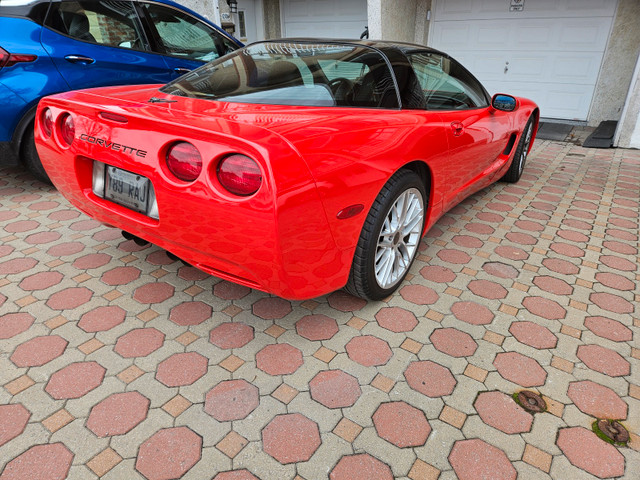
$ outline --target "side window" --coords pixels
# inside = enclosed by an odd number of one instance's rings
[[[143,2],[142,6],[146,15],[157,33],[157,42],[166,54],[207,62],[215,59],[237,49],[236,45],[219,32],[199,20],[184,12],[164,6]]]
[[[106,1],[71,1],[53,2],[46,23],[47,27],[78,40],[116,47],[144,50],[150,50],[137,14],[132,3],[128,1]]]
[[[488,105],[487,100],[482,87],[476,79],[458,63],[454,60],[435,53],[425,52],[423,53],[409,54],[409,59],[424,93],[427,109],[447,110],[481,108]]]
[[[318,62],[324,74],[330,82],[335,80],[338,78],[344,78],[352,82],[360,81],[370,70],[368,66],[364,63],[338,61],[330,60],[319,60]]]

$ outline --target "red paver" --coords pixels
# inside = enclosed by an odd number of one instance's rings
[[[487,299],[502,299],[507,296],[508,292],[503,286],[494,282],[486,280],[472,280],[468,285],[469,290],[473,292],[474,294]]]
[[[518,277],[519,273],[517,269],[510,265],[499,262],[486,262],[482,267],[484,271],[491,275],[506,279],[509,278],[513,279]]]
[[[91,219],[83,220],[74,223],[68,228],[75,231],[86,231],[94,229],[99,227],[102,225],[99,221]]]
[[[52,443],[54,444],[37,445],[30,448],[9,462],[7,464],[0,476],[1,480],[62,480],[66,479],[74,456],[62,443]]]
[[[146,257],[146,261],[151,264],[156,265],[170,265],[176,261],[168,256],[166,251],[162,250],[157,251],[153,252]]]
[[[436,330],[431,334],[430,339],[436,349],[453,357],[464,357],[473,355],[477,348],[477,344],[470,335],[454,328],[441,328]]]
[[[85,331],[90,333],[109,330],[120,324],[124,321],[127,312],[118,306],[100,306],[84,314],[78,324],[79,327]]]
[[[173,296],[175,292],[174,286],[164,282],[157,282],[155,283],[149,283],[140,287],[135,290],[133,297],[137,302],[148,304],[161,303]]]
[[[162,332],[154,328],[141,328],[132,330],[120,337],[118,339],[114,348],[115,352],[126,358],[143,357],[148,355],[158,349],[163,345],[165,336]]]
[[[617,270],[624,271],[634,272],[637,270],[637,266],[635,263],[628,260],[624,258],[619,257],[610,255],[600,255],[600,262],[607,266],[608,266]]]
[[[73,210],[58,210],[60,211],[53,212],[48,215],[48,218],[52,220],[61,221],[71,220],[80,216],[80,212]]]
[[[139,278],[141,272],[138,268],[129,266],[124,266],[120,267],[117,267],[104,273],[101,278],[102,282],[108,285],[113,286],[125,285]]]
[[[495,229],[488,225],[477,223],[467,223],[464,227],[465,230],[478,234],[485,235],[490,235],[494,233]],[[457,263],[456,261],[451,263]],[[460,259],[458,256],[458,260]]]
[[[377,366],[386,364],[393,354],[387,342],[371,335],[359,336],[353,338],[347,343],[345,348],[350,359],[364,366]]]
[[[254,338],[254,328],[243,323],[227,322],[219,325],[210,331],[209,341],[220,348],[225,349],[241,348],[248,343]]]
[[[205,412],[212,416],[219,421],[230,421],[244,419],[254,410],[259,406],[259,391],[257,387],[244,380],[235,380],[223,381],[219,383],[206,394],[204,408]]]
[[[7,405],[0,405],[0,447],[21,434],[26,426],[31,415],[31,413],[21,404],[11,404]]]
[[[466,253],[459,250],[453,249],[445,249],[438,250],[437,256],[442,260],[449,263],[456,264],[465,264],[471,261],[471,256]]]
[[[106,369],[94,361],[90,362],[85,362],[73,363],[59,370],[52,375],[45,389],[54,399],[64,399],[79,398],[102,384]]]
[[[584,322],[585,327],[591,331],[596,335],[617,342],[622,342],[631,341],[633,338],[633,332],[627,327],[621,323],[615,320],[600,316],[593,316],[591,317],[587,317]]]
[[[173,387],[190,385],[207,373],[208,367],[208,359],[205,357],[195,352],[188,352],[186,353],[178,353],[171,356],[160,363],[157,368],[156,375],[156,379],[168,387]]]
[[[93,295],[93,292],[87,288],[83,287],[72,287],[57,292],[52,295],[46,303],[49,308],[56,310],[61,310],[74,309],[90,301]]]
[[[431,427],[422,411],[402,401],[382,403],[373,415],[372,419],[377,433],[382,438],[400,448],[420,446],[425,444],[431,431]]]
[[[595,276],[595,280],[611,288],[622,291],[630,291],[635,290],[636,286],[634,282],[623,276],[614,273],[604,272],[598,272]]]
[[[511,246],[499,246],[494,249],[495,253],[500,256],[512,260],[520,260],[522,261],[528,259],[529,255],[527,252],[520,248]]]
[[[34,220],[23,220],[19,221],[13,222],[5,226],[4,229],[6,232],[13,233],[21,233],[32,230],[39,227],[40,223]]]
[[[341,290],[331,293],[327,299],[329,305],[335,309],[344,312],[351,312],[359,310],[366,306],[367,302],[361,298],[355,297]]]
[[[28,313],[11,313],[0,316],[0,340],[11,338],[28,330],[36,319]]]
[[[634,305],[630,302],[620,296],[604,292],[600,292],[596,293],[592,293],[588,299],[602,309],[616,313],[623,314],[634,313]]]
[[[517,476],[517,472],[503,451],[479,439],[469,439],[456,441],[449,455],[449,461],[460,480],[477,480],[481,479],[502,480],[515,480]]]
[[[252,308],[254,315],[267,320],[271,320],[280,319],[284,317],[292,311],[291,303],[287,300],[276,297],[265,297],[254,303]]]
[[[469,301],[462,301],[452,304],[451,311],[457,319],[474,325],[484,325],[489,324],[494,320],[494,315],[488,307]]]
[[[44,290],[58,284],[63,279],[63,275],[58,272],[40,272],[25,278],[25,279],[20,282],[19,287],[26,291]]]
[[[118,435],[122,435],[128,432],[143,421],[147,416],[150,400],[142,395],[138,392],[133,391],[131,392],[117,393],[111,395],[97,404],[92,408],[87,421],[87,428],[99,437],[104,437]]]
[[[612,251],[618,253],[629,255],[637,255],[638,249],[631,245],[630,245],[616,241],[603,241],[603,247]]]
[[[484,242],[481,240],[479,238],[467,235],[457,235],[452,238],[452,240],[456,245],[467,248],[480,248],[483,246]]]
[[[189,326],[198,325],[211,318],[213,310],[211,306],[201,301],[197,301],[193,302],[185,302],[171,309],[169,319],[178,325],[183,326]]]
[[[56,335],[36,337],[20,345],[16,348],[10,359],[17,367],[28,367],[41,366],[62,355],[67,347],[68,343],[64,338]]]
[[[399,291],[399,293],[405,300],[418,305],[430,305],[436,302],[440,298],[436,291],[428,287],[421,285],[408,285],[403,287]]]
[[[256,354],[256,364],[259,369],[270,375],[283,375],[290,374],[296,371],[303,363],[302,352],[298,349],[288,344],[275,344],[266,346]]]
[[[543,297],[529,296],[522,301],[523,306],[532,314],[548,319],[555,319],[557,320],[565,318],[566,314],[566,310],[555,301]]]
[[[481,392],[474,402],[474,406],[481,418],[486,424],[505,433],[511,434],[530,432],[533,421],[533,416],[528,413],[515,402],[513,398],[499,391]]]
[[[504,216],[490,212],[479,212],[476,214],[476,218],[483,221],[495,223],[502,223],[504,220]]]
[[[178,276],[183,279],[187,281],[198,281],[203,280],[209,277],[207,273],[194,267],[188,266],[182,266],[178,271]]]
[[[549,248],[553,251],[561,255],[573,258],[579,258],[584,257],[585,253],[584,249],[580,248],[576,246],[564,243],[552,243]]]
[[[417,361],[410,364],[404,373],[405,378],[411,388],[429,397],[439,397],[449,395],[453,392],[457,382],[451,373],[448,369],[436,363],[429,361]]]
[[[517,232],[508,232],[505,237],[510,241],[522,245],[536,245],[537,241],[536,237],[525,233]]]
[[[389,466],[368,454],[361,454],[351,455],[342,457],[330,473],[330,480],[393,480],[393,475]]]
[[[579,268],[572,263],[566,260],[554,258],[546,258],[542,260],[542,265],[548,269],[554,272],[563,274],[568,275],[574,275],[579,272]]]
[[[557,338],[548,328],[533,322],[524,321],[520,322],[513,322],[509,328],[509,332],[520,342],[538,349],[546,349],[555,348],[557,342]]]
[[[549,276],[538,276],[533,279],[533,283],[538,287],[544,291],[558,295],[571,295],[573,292],[573,287],[563,280],[555,277]]]
[[[8,275],[20,273],[24,272],[34,267],[38,263],[35,259],[29,258],[20,258],[6,261],[0,264],[0,275]]]
[[[313,341],[327,340],[333,337],[339,330],[336,320],[325,315],[319,314],[317,315],[309,315],[302,318],[295,324],[298,335]]]
[[[384,307],[379,310],[375,317],[378,323],[381,327],[394,332],[405,332],[413,330],[417,325],[418,323],[417,319],[413,313],[407,310],[397,307]]]
[[[449,283],[455,280],[456,274],[450,269],[446,267],[440,266],[426,266],[421,269],[419,273],[427,280],[438,283]]]
[[[252,290],[248,287],[231,282],[226,281],[222,281],[213,286],[213,293],[218,297],[227,300],[238,300],[243,298],[248,295]]]
[[[262,431],[263,450],[282,464],[301,462],[309,460],[321,444],[318,426],[315,422],[298,413],[291,414],[277,415]]]
[[[610,478],[622,476],[625,471],[625,465],[624,456],[612,445],[601,440],[593,432],[581,427],[563,428],[558,433],[557,444],[567,458],[573,465],[594,475],[600,478]]]
[[[260,480],[255,476],[245,469],[241,470],[231,471],[218,473],[212,480]]]
[[[196,464],[201,457],[202,438],[185,426],[159,430],[140,446],[135,466],[137,470],[149,480],[157,480],[176,479],[180,478]]]
[[[103,253],[97,253],[95,254],[89,254],[79,258],[74,261],[73,264],[74,267],[81,270],[87,270],[101,267],[109,263],[113,259],[110,255]]]
[[[504,352],[496,355],[493,364],[497,369],[499,374],[504,378],[508,380],[524,387],[531,387],[544,385],[547,375],[546,371],[542,368],[536,360],[516,352]]]
[[[582,233],[571,230],[558,230],[557,235],[566,240],[582,243],[588,242],[589,238],[588,236]]]
[[[630,371],[630,366],[629,362],[616,352],[607,348],[597,345],[581,345],[577,351],[578,358],[588,367],[603,374],[616,377],[629,375]]]
[[[26,238],[25,237],[25,242],[32,245],[41,245],[59,240],[62,235],[57,232],[41,232],[30,235]]]
[[[576,406],[583,412],[596,418],[602,418],[618,420],[623,420],[627,418],[628,406],[614,391],[609,388],[588,380],[570,383],[568,390],[568,395]]]
[[[361,390],[357,379],[354,377],[340,370],[326,370],[318,373],[309,383],[311,397],[315,400],[328,408],[340,408],[349,407],[355,404],[361,394]]]

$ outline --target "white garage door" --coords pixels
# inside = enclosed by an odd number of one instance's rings
[[[457,59],[479,78],[491,94],[499,92],[510,93],[530,98],[538,103],[543,117],[586,121],[611,27],[616,5],[616,0],[525,0],[521,2],[506,0],[437,0],[434,9],[431,45],[448,53]],[[512,3],[524,3],[522,11],[509,11]]]
[[[283,36],[290,37],[312,37],[335,38],[358,38],[367,24],[367,0],[281,0],[281,5],[283,17]]]

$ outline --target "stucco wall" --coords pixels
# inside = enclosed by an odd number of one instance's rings
[[[281,19],[280,10],[280,4],[279,0],[263,0],[264,30],[265,39],[278,38],[282,37]]]
[[[640,49],[640,0],[619,0],[617,11],[612,30],[604,55],[603,62],[596,86],[593,100],[587,123],[593,127],[605,120],[620,120],[625,101]]]
[[[631,86],[627,98],[627,102],[616,133],[615,145],[621,147],[630,148],[640,148],[640,56],[638,56]]]
[[[428,29],[427,13],[431,5],[431,0],[367,0],[368,15],[369,39],[393,40],[414,43],[426,44]]]
[[[217,0],[178,0],[177,4],[178,3],[185,6],[189,8],[212,21],[215,21],[214,6],[215,1],[217,4]],[[226,2],[223,1],[224,5],[226,6]]]

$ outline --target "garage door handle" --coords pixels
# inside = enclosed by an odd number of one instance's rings
[[[76,64],[81,64],[86,65],[93,64],[96,60],[90,57],[79,55],[68,55],[64,57],[68,62]]]
[[[464,127],[462,123],[457,121],[451,122],[451,126],[453,133],[454,136],[461,136],[464,130]]]
[[[191,71],[190,69],[182,67],[176,67],[175,69],[174,67],[174,72],[181,75],[188,73]]]

